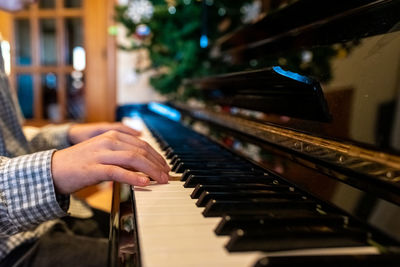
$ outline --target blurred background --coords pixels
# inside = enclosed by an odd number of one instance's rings
[[[117,107],[126,104],[138,104],[174,98],[189,99],[194,93],[182,87],[185,79],[216,73],[227,67],[212,61],[217,51],[212,51],[212,45],[220,37],[244,24],[252,22],[267,12],[294,1],[265,1],[160,0],[40,0],[25,10],[13,14],[0,11],[0,22],[1,46],[7,73],[13,88],[18,96],[27,125],[39,126],[49,123],[60,123],[70,121],[114,121]]]

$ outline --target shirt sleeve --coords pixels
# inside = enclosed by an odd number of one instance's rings
[[[71,145],[68,139],[68,131],[72,124],[64,124],[60,125],[49,125],[41,128],[37,128],[34,134],[28,138],[32,151],[39,151],[51,149],[62,149],[67,147]]]
[[[9,236],[19,232],[31,229],[41,223],[46,221],[65,216],[69,203],[69,196],[57,195],[54,188],[51,171],[51,162],[52,156],[55,150],[50,150],[12,158],[0,157],[0,238]]]

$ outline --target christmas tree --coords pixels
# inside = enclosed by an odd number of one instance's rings
[[[151,62],[150,68],[158,70],[156,75],[151,78],[151,84],[159,92],[172,98],[185,98],[196,95],[197,91],[186,85],[183,90],[182,84],[184,80],[240,70],[246,70],[275,66],[281,66],[285,69],[305,75],[313,77],[321,82],[327,82],[332,79],[331,60],[344,54],[349,54],[353,48],[359,44],[357,40],[344,44],[329,46],[313,47],[302,49],[289,50],[279,55],[275,53],[270,54],[266,51],[256,59],[243,63],[247,65],[230,65],[220,58],[211,57],[216,40],[245,24],[253,22],[261,13],[262,5],[260,0],[237,1],[221,0],[131,0],[125,5],[116,6],[116,21],[125,28],[130,41],[128,45],[120,45],[120,49],[131,50],[144,48],[148,50]],[[270,2],[270,11],[272,12],[297,1],[293,0],[277,0]]]
[[[258,1],[236,1],[222,0],[218,1],[210,0],[199,1],[193,0],[131,0],[128,4],[116,6],[116,20],[126,28],[130,44],[125,46],[120,45],[120,49],[131,50],[143,48],[148,50],[151,62],[151,68],[158,70],[158,74],[151,79],[152,86],[161,93],[175,98],[184,79],[200,77],[224,71],[225,66],[219,61],[214,61],[210,56],[211,49],[214,42],[223,35],[233,30],[243,23],[250,21],[249,14],[255,17],[260,10],[260,5]],[[193,94],[193,90],[188,90],[183,93],[184,97]]]

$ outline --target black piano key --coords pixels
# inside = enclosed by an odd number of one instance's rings
[[[270,190],[278,192],[289,192],[294,191],[294,188],[289,186],[283,185],[276,185],[254,184],[240,184],[218,185],[208,185],[198,184],[195,188],[193,192],[191,193],[191,197],[192,199],[196,199],[200,197],[201,193],[205,191],[214,192],[233,192],[249,190]]]
[[[165,150],[165,156],[167,159],[171,159],[172,158],[174,154],[172,153],[174,153],[172,148],[170,146],[169,148]]]
[[[228,162],[232,163],[236,161],[229,158],[219,157],[202,156],[190,157],[189,157],[174,155],[171,159],[170,164],[173,165],[177,165],[181,162],[193,163],[200,162],[205,162],[203,161],[212,162]]]
[[[168,143],[158,134],[157,133],[153,133],[153,135],[155,138],[160,147],[160,149],[161,147],[163,151],[164,149],[164,151],[168,149],[169,147]]]
[[[327,213],[325,210],[321,212],[320,206],[316,204],[315,206],[304,208],[298,207],[291,209],[293,208],[286,208],[288,207],[282,208],[263,209],[243,210],[234,210],[221,215],[221,217],[226,215],[233,216],[263,216],[280,217],[301,216],[309,214],[310,215],[317,213],[321,213],[323,214]],[[328,213],[331,214],[335,214],[337,213],[331,212]]]
[[[221,165],[225,164],[231,166],[236,165],[240,167],[242,166],[246,166],[250,167],[250,165],[243,164],[243,162],[225,157],[216,157],[206,156],[202,157],[190,158],[178,156],[174,156],[170,163],[175,166],[177,166],[174,168],[178,168],[179,164],[183,163],[187,165],[197,165],[198,163],[210,165]],[[229,164],[226,163],[228,162]]]
[[[298,200],[276,199],[248,199],[246,200],[227,201],[219,200],[210,200],[207,204],[205,208],[202,213],[204,217],[220,217],[226,214],[243,212],[241,213],[249,213],[261,211],[267,212],[268,210],[285,209],[306,209],[315,210],[317,205],[315,202],[308,200]]]
[[[200,149],[193,150],[196,148],[192,148],[190,149],[177,151],[175,150],[168,150],[170,151],[170,155],[174,156],[191,158],[202,157],[207,157],[207,156],[223,158],[237,158],[237,156],[235,156],[229,153],[223,153],[219,151],[203,150],[198,150]]]
[[[177,155],[175,155],[171,158],[170,163],[170,165],[174,165],[179,158]]]
[[[210,156],[206,157],[198,157],[197,159],[185,160],[180,160],[179,158],[174,161],[173,167],[172,169],[177,172],[182,172],[185,170],[191,168],[200,169],[219,168],[217,167],[226,168],[232,168],[236,167],[241,168],[245,168],[250,169],[251,165],[247,164],[247,163],[235,161],[228,158],[214,158]]]
[[[291,267],[296,266],[319,267],[323,266],[324,267],[352,267],[357,266],[380,267],[396,267],[400,265],[400,254],[381,254],[377,255],[359,254],[354,255],[334,255],[312,256],[299,256],[283,257],[279,256],[271,257],[264,257],[257,261],[254,267]]]
[[[194,147],[189,147],[185,149],[174,149],[170,147],[165,151],[167,159],[171,159],[174,155],[181,156],[190,156],[194,154],[194,153],[198,156],[214,155],[217,156],[232,156],[232,154],[227,152],[228,151],[223,151],[219,149],[212,149],[207,150],[200,148],[195,149]]]
[[[329,207],[324,207],[322,208],[320,204],[314,203],[314,205],[310,203],[304,207],[298,207],[292,208],[285,206],[282,208],[271,208],[261,209],[263,208],[249,210],[243,209],[239,209],[237,210],[233,209],[223,213],[221,213],[220,217],[225,215],[236,216],[260,216],[264,215],[273,216],[288,216],[288,214],[299,214],[297,215],[305,214],[309,212],[325,213],[330,214],[337,214],[337,210],[334,210]],[[296,204],[295,206],[301,206]],[[216,217],[218,216],[213,216]]]
[[[207,154],[203,155],[179,155],[175,154],[171,159],[171,164],[175,164],[177,162],[190,162],[209,161],[227,161],[234,162],[238,160],[232,157],[217,155],[211,155]]]
[[[242,175],[238,176],[230,175],[208,176],[194,175],[190,175],[188,179],[185,181],[184,186],[186,188],[193,188],[199,184],[206,185],[218,185],[235,184],[244,183],[265,184],[273,184],[275,180],[267,176]]]
[[[300,199],[304,196],[302,194],[291,192],[276,192],[269,190],[251,190],[253,191],[242,192],[244,191],[234,192],[214,192],[204,191],[199,198],[195,204],[199,207],[203,207],[211,200],[234,200],[258,198],[260,199],[264,198],[268,199],[272,198],[293,199]]]
[[[252,166],[246,163],[234,163],[223,161],[220,162],[180,162],[180,163],[173,166],[172,170],[178,173],[182,173],[187,169],[200,169],[221,168],[227,169],[227,170],[235,168],[238,169],[242,169],[241,168],[250,170]]]
[[[251,167],[252,168],[233,168],[229,169],[223,168],[213,168],[212,170],[196,169],[188,169],[183,172],[182,176],[181,181],[186,181],[189,177],[191,175],[203,175],[207,176],[211,174],[216,176],[217,175],[246,175],[248,174],[262,176],[270,176],[263,171],[262,170]]]
[[[216,161],[223,161],[240,162],[241,164],[245,163],[247,162],[245,162],[239,158],[229,155],[214,154],[206,153],[208,154],[198,155],[192,155],[194,154],[188,155],[177,155],[179,154],[173,155],[185,162],[198,162],[199,160]],[[247,163],[248,166],[252,166],[251,165]]]
[[[257,228],[269,226],[290,225],[294,226],[297,225],[323,225],[340,227],[341,226],[347,225],[347,217],[339,214],[321,214],[315,211],[305,211],[300,213],[290,213],[282,215],[277,215],[272,213],[268,214],[252,215],[225,215],[216,227],[215,232],[218,235],[228,235],[234,230],[239,229],[246,230],[250,228]]]
[[[160,148],[164,151],[168,149],[170,147],[168,143],[163,140],[160,140],[159,143]]]
[[[254,230],[245,230],[239,229],[232,232],[230,240],[226,245],[226,247],[230,252],[245,251],[252,251],[256,250],[261,251],[269,251],[267,252],[310,248],[323,248],[342,247],[367,246],[368,234],[367,232],[357,229],[347,229],[349,228],[336,229],[328,227],[312,227],[303,226],[301,227],[293,227],[267,228],[263,230],[256,229]]]

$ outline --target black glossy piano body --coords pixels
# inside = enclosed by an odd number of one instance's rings
[[[400,230],[400,109],[398,103],[400,96],[400,1],[320,1],[302,0],[295,2],[220,40],[218,57],[231,67],[232,72],[188,80],[186,85],[200,91],[207,104],[200,107],[178,102],[167,103],[181,114],[179,122],[157,115],[144,107],[139,110],[144,120],[170,158],[174,158],[175,171],[183,172],[184,186],[193,188],[192,197],[198,198],[198,206],[204,206],[203,215],[222,217],[215,234],[227,234],[231,237],[226,249],[232,252],[253,250],[273,251],[320,247],[372,246],[377,248],[379,255],[341,255],[260,259],[256,266],[291,266],[298,264],[313,266],[348,266],[356,264],[363,266],[399,266]],[[135,208],[133,192],[127,186],[115,184],[111,222],[112,228],[110,239],[110,266],[140,266],[140,250],[135,222]],[[121,109],[120,117],[128,115],[134,108]]]

